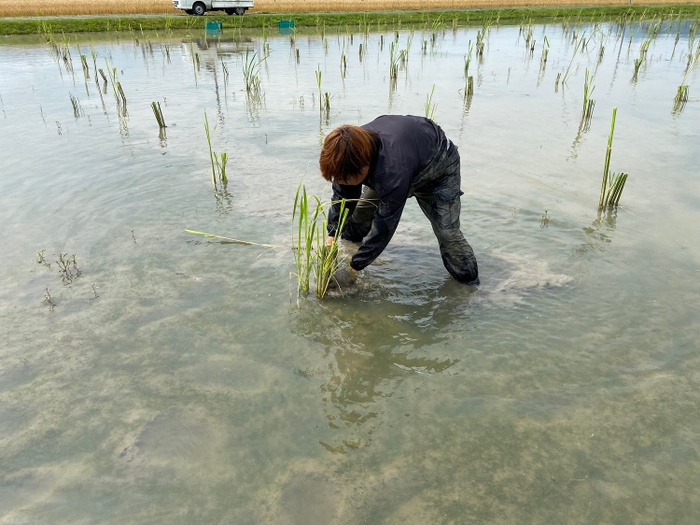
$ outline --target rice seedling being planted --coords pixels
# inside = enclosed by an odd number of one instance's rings
[[[616,174],[610,172],[610,165],[617,107],[614,107],[612,114],[611,127],[607,145],[603,177],[599,201],[599,210],[608,209],[617,207],[628,176],[625,172]]]
[[[298,285],[298,295],[308,293],[314,276],[315,294],[318,298],[323,298],[326,294],[334,274],[342,262],[342,258],[339,242],[348,214],[344,198],[340,203],[339,223],[331,243],[326,243],[327,216],[325,210],[326,206],[335,203],[328,203],[324,204],[318,196],[308,194],[302,181],[299,185],[295,196],[292,217],[293,232],[292,239],[292,248],[295,256],[296,274]]]
[[[210,128],[207,115],[205,110],[204,116],[205,120],[204,124],[206,137],[208,142],[209,151],[212,173],[212,183],[215,191],[219,191],[219,187],[223,192],[226,192],[228,180],[226,172],[226,167],[228,158],[226,152],[219,153],[213,150],[211,137],[217,128],[216,124],[213,129]]]

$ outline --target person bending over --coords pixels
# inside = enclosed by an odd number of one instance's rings
[[[327,242],[331,243],[338,224],[341,199],[347,199],[348,216],[341,237],[352,242],[362,242],[360,247],[349,263],[334,273],[334,284],[342,288],[355,282],[357,272],[371,264],[383,251],[393,236],[408,198],[415,197],[425,215],[430,221],[438,241],[443,263],[448,272],[459,282],[472,285],[479,284],[477,262],[473,250],[460,230],[460,197],[463,193],[460,189],[460,158],[457,148],[446,136],[437,124],[426,118],[413,116],[384,115],[363,126],[343,125],[330,132],[324,141],[319,160],[321,175],[333,185],[333,200],[328,219]]]

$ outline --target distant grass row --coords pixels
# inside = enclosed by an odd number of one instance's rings
[[[661,6],[604,6],[577,8],[548,7],[417,11],[387,11],[343,13],[248,14],[241,17],[229,17],[220,12],[208,14],[207,19],[220,19],[225,27],[242,28],[276,27],[280,19],[293,18],[297,28],[343,26],[365,28],[369,26],[374,28],[429,25],[438,24],[443,26],[477,24],[487,22],[512,24],[541,21],[571,21],[639,20],[655,18],[700,18],[700,5],[665,5]],[[201,29],[205,23],[202,18],[183,15],[142,17],[52,18],[47,20],[13,19],[0,19],[0,34],[10,35],[33,34],[44,32],[48,26],[53,33],[106,32],[110,31]]]

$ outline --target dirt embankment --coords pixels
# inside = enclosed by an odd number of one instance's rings
[[[255,0],[255,7],[250,13],[328,12],[390,10],[412,10],[513,7],[569,7],[587,5],[679,5],[678,0],[588,0],[584,1],[578,0],[392,0]],[[162,13],[177,14],[182,12],[173,8],[171,0],[69,0],[28,0],[24,2],[9,1],[0,3],[0,17],[121,14],[151,14]],[[685,5],[700,5],[700,0],[692,0],[681,3]]]

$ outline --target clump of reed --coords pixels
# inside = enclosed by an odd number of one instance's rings
[[[163,115],[161,106],[159,102],[153,101],[151,104],[152,109],[160,129],[162,130],[166,128],[165,120]]]
[[[217,128],[216,124],[213,129],[210,128],[206,111],[204,112],[204,127],[209,149],[210,158],[212,173],[212,183],[215,191],[219,191],[219,189],[225,192],[227,188],[228,180],[226,172],[226,168],[228,157],[226,152],[220,153],[213,150],[212,145],[212,136],[215,132]]]
[[[301,295],[309,292],[313,278],[315,289],[315,294],[319,299],[325,296],[334,274],[340,266],[342,259],[339,242],[348,214],[345,198],[340,203],[339,223],[332,240],[328,244],[326,235],[327,223],[327,216],[324,208],[335,203],[328,203],[324,204],[318,196],[308,194],[302,181],[299,185],[295,196],[292,217],[293,231],[292,242],[295,259],[296,271],[293,275],[297,276],[298,286],[297,294]]]
[[[625,172],[616,174],[610,172],[610,165],[615,125],[617,108],[615,107],[612,112],[611,127],[607,145],[603,177],[599,201],[599,210],[613,208],[617,207],[628,176]]]
[[[588,69],[586,69],[585,74],[583,101],[583,105],[580,124],[579,127],[579,131],[587,132],[590,129],[591,121],[595,105],[595,101],[590,97],[595,89],[595,85],[593,83],[595,76],[591,75]]]

